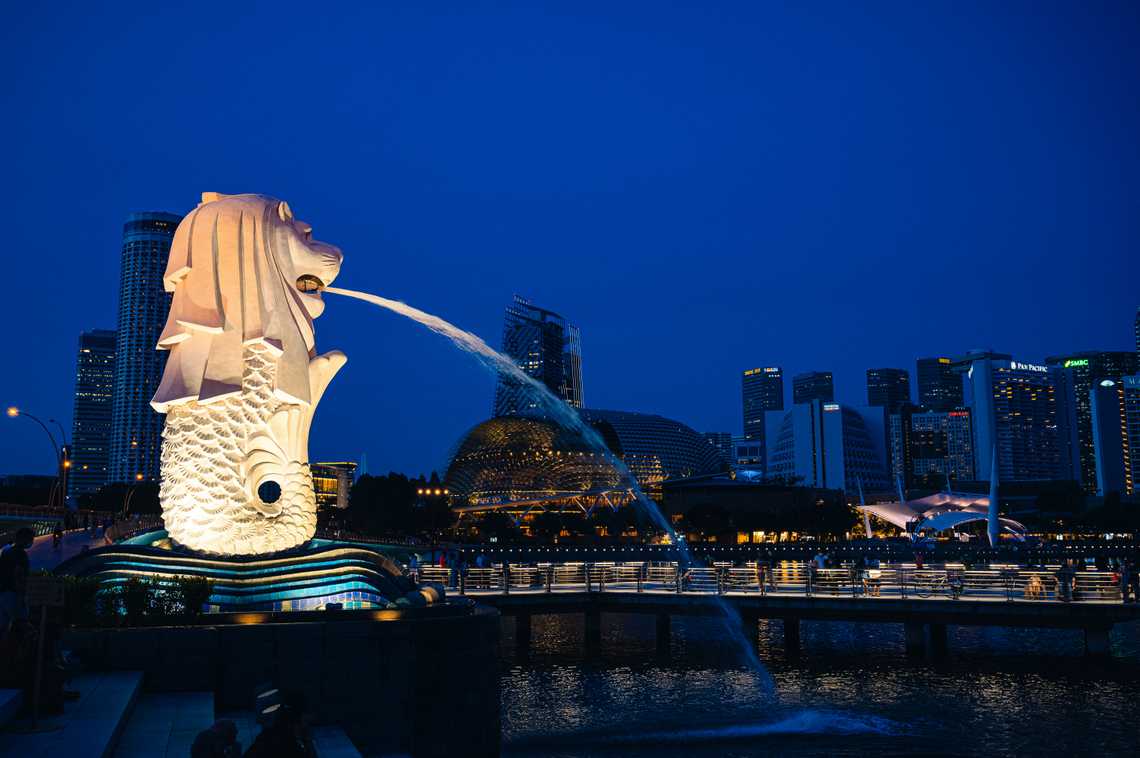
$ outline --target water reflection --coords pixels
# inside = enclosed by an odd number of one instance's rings
[[[757,646],[776,683],[776,701],[766,694],[757,674],[741,663],[716,620],[674,617],[668,657],[657,653],[652,616],[603,615],[602,648],[591,656],[585,652],[583,622],[580,615],[533,617],[531,649],[525,653],[515,648],[513,620],[504,620],[502,632],[504,752],[516,756],[667,756],[854,755],[872,752],[882,755],[1039,754],[1135,753],[1140,747],[1135,704],[1140,701],[1139,635],[1135,625],[1118,627],[1113,636],[1115,660],[1099,664],[1083,658],[1081,632],[951,627],[949,657],[939,661],[907,659],[903,654],[903,635],[900,626],[844,623],[803,623],[801,657],[786,659],[780,622],[760,622]]]

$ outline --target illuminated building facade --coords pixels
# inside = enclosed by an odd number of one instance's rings
[[[568,325],[559,314],[535,306],[516,294],[514,301],[506,310],[501,351],[513,360],[526,374],[542,383],[554,394],[574,407],[581,407],[584,399],[582,372],[581,336],[578,327]],[[531,415],[539,412],[537,404],[523,385],[506,377],[501,377],[495,393],[493,416]]]
[[[947,411],[936,411],[913,406],[905,406],[889,416],[889,440],[892,479],[900,479],[909,487],[930,474],[939,474],[951,481],[975,479],[973,437],[970,409],[962,407]]]
[[[1090,393],[1103,380],[1119,381],[1122,377],[1140,372],[1136,353],[1129,351],[1094,351],[1047,358],[1046,363],[1055,386],[1058,405],[1058,440],[1060,456],[1059,477],[1076,481],[1089,493],[1098,490],[1095,447],[1093,438]]]
[[[347,508],[351,489],[354,482],[357,466],[356,462],[313,462],[310,466],[316,502],[318,509],[336,508],[341,509]]]
[[[774,366],[750,368],[742,373],[743,432],[745,437],[752,440],[764,440],[764,413],[772,411],[782,411],[784,407],[784,388],[782,368]]]
[[[1136,495],[1140,485],[1140,374],[1114,379],[1101,380],[1090,390],[1090,411],[1097,477],[1097,493],[1103,496],[1114,492],[1124,495]]]
[[[816,400],[828,403],[834,402],[834,385],[832,372],[822,372],[814,371],[793,376],[793,404],[809,403]]]
[[[971,412],[974,437],[975,471],[980,474],[990,471],[995,449],[998,457],[998,470],[1001,481],[1057,479],[1060,469],[1056,391],[1047,366],[1014,361],[1010,355],[986,351],[971,353],[955,362],[955,367],[966,375],[967,404]]]
[[[962,406],[964,401],[962,376],[954,369],[954,362],[950,357],[939,356],[917,359],[916,364],[918,404],[932,410],[947,410]]]
[[[531,417],[498,417],[477,425],[462,438],[450,459],[443,483],[455,498],[474,508],[509,507],[538,503],[556,505],[599,495],[624,498],[632,484],[621,474],[618,462],[622,462],[644,492],[652,497],[659,495],[662,481],[724,471],[728,468],[718,451],[706,439],[684,424],[657,415],[591,409],[581,411],[581,416],[599,435],[608,449],[600,452],[575,432],[546,419]]]
[[[875,407],[882,407],[893,413],[903,405],[910,402],[910,381],[909,374],[905,369],[891,368],[877,368],[866,370],[867,396],[867,405]]]
[[[143,212],[130,215],[124,225],[118,310],[118,322],[108,482],[158,480],[159,458],[164,417],[152,409],[150,402],[158,387],[164,371],[167,353],[155,349],[167,318],[172,296],[164,291],[163,279],[173,235],[182,217],[164,212]]]
[[[116,333],[112,330],[94,330],[80,334],[78,346],[71,440],[71,468],[68,479],[68,497],[74,497],[95,492],[108,482],[109,448],[111,433],[116,347]]]
[[[882,492],[890,489],[885,462],[883,412],[880,408],[842,406],[836,403],[815,400],[806,403],[797,404],[783,415],[778,424],[773,424],[775,413],[769,416],[769,439],[774,440],[769,447],[767,466],[769,478],[779,477],[787,481],[800,480],[805,486],[844,490],[849,496],[857,493],[861,484],[865,492]]]

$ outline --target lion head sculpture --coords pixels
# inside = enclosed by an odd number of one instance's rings
[[[308,464],[307,441],[312,415],[329,381],[347,359],[338,351],[316,356],[313,320],[324,311],[320,291],[337,276],[343,255],[335,247],[312,240],[310,226],[295,219],[287,203],[266,196],[205,193],[199,206],[176,229],[164,278],[165,289],[173,294],[169,317],[156,347],[171,352],[151,406],[167,416],[163,433],[160,498],[167,529],[174,541],[192,549],[221,554],[262,554],[296,546],[309,539],[315,530],[315,501]]]

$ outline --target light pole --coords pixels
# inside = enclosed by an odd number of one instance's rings
[[[48,507],[52,506],[55,491],[61,484],[66,482],[66,469],[71,464],[65,457],[62,447],[46,424],[40,419],[34,415],[22,410],[15,406],[9,406],[5,412],[9,418],[26,417],[36,422],[43,430],[51,442],[57,461],[56,480],[49,498]],[[60,506],[64,505],[65,493],[60,492]],[[62,427],[59,422],[52,420],[60,429],[62,434]]]

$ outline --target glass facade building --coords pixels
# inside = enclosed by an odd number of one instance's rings
[[[1058,434],[1058,412],[1055,386],[1046,366],[1013,361],[1010,355],[988,352],[970,353],[954,365],[966,375],[967,403],[971,412],[974,436],[975,470],[979,477],[989,478],[995,450],[998,457],[998,470],[1001,481],[1056,479],[1061,471]]]
[[[939,357],[921,358],[916,361],[918,404],[932,410],[949,410],[963,405],[964,400],[962,376],[955,371],[953,359],[940,355]]]
[[[516,294],[513,302],[506,310],[501,351],[509,357],[529,376],[544,384],[551,392],[574,407],[582,407],[583,400],[581,335],[578,328],[570,325],[558,314],[535,306]],[[530,396],[525,385],[508,377],[501,377],[497,386],[493,406],[493,417],[539,414],[537,401]]]
[[[866,370],[867,394],[867,405],[886,408],[890,412],[895,411],[904,405],[910,403],[910,383],[909,374],[905,369],[889,368],[878,368]]]
[[[832,372],[809,372],[793,376],[793,404],[809,403],[816,400],[828,403],[834,402],[834,385]]]
[[[341,509],[347,508],[349,501],[349,495],[354,481],[357,464],[353,462],[322,462],[310,464],[310,467],[316,501],[318,509],[336,508]]]
[[[78,346],[70,453],[71,467],[68,479],[68,496],[72,498],[82,495],[93,493],[108,482],[109,447],[111,435],[116,349],[116,332],[111,330],[94,330],[80,334]]]
[[[108,482],[123,482],[158,479],[163,416],[151,408],[150,402],[161,380],[167,353],[155,349],[169,310],[171,296],[164,291],[163,278],[173,234],[182,217],[164,212],[143,212],[130,215],[124,224],[118,310],[118,324]]]
[[[804,486],[843,490],[850,496],[856,494],[861,486],[866,493],[890,490],[885,463],[883,412],[881,408],[856,408],[818,400],[806,403],[798,404],[784,414],[769,430],[770,445],[767,466],[769,477],[780,477],[787,481],[800,480]],[[771,414],[770,423],[776,421],[777,414]]]
[[[1097,492],[1101,495],[1116,493],[1123,495],[1136,495],[1140,486],[1140,375],[1123,377],[1119,380],[1104,379],[1090,391],[1090,410],[1097,476]]]
[[[950,481],[971,480],[975,479],[973,439],[970,411],[963,407],[948,411],[938,411],[910,406],[905,406],[889,416],[889,440],[892,477],[905,483],[909,487],[931,473],[941,474]]]
[[[1090,351],[1046,358],[1046,363],[1056,390],[1058,413],[1058,439],[1060,459],[1059,477],[1076,481],[1088,492],[1095,492],[1097,488],[1096,456],[1093,438],[1090,393],[1103,380],[1120,381],[1122,377],[1135,374],[1140,370],[1136,353],[1129,351]]]
[[[706,432],[702,435],[709,443],[720,455],[726,467],[732,467],[735,457],[733,435],[728,432]]]
[[[748,439],[763,441],[764,436],[764,413],[772,411],[780,411],[784,409],[784,389],[782,368],[778,367],[759,367],[746,370],[742,374],[743,434]]]

